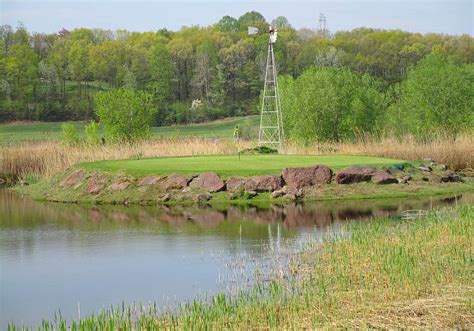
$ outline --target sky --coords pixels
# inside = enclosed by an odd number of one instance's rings
[[[215,23],[223,16],[229,15],[237,18],[247,11],[255,10],[263,14],[268,22],[278,16],[285,16],[295,28],[317,28],[319,13],[325,13],[328,29],[332,32],[352,29],[361,26],[384,29],[400,29],[405,31],[427,33],[432,32],[458,35],[465,34],[473,35],[474,27],[473,0],[445,0],[437,1],[415,0],[408,1],[380,0],[346,0],[318,1],[314,0],[278,1],[261,0],[257,1],[219,0],[207,1],[201,0],[171,1],[149,0],[145,1],[117,0],[65,0],[61,1],[43,0],[26,0],[20,1],[0,0],[0,24],[8,24],[16,28],[21,21],[29,31],[51,33],[56,32],[64,28],[71,30],[78,27],[111,29],[126,29],[132,31],[153,31],[163,28],[178,30],[183,26],[201,25],[206,26]]]

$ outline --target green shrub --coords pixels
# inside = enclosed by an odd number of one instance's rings
[[[69,123],[65,123],[61,125],[61,141],[64,145],[69,146],[76,146],[80,144],[80,139],[77,132],[76,128],[73,124]]]
[[[98,125],[95,121],[91,121],[90,123],[85,126],[86,143],[91,146],[100,144],[100,141],[97,130],[98,130]]]
[[[428,140],[440,134],[455,137],[461,133],[471,130],[474,126],[474,66],[460,63],[454,58],[446,58],[434,53],[423,59],[408,75],[407,79],[394,89],[394,93],[397,100],[389,109],[390,129],[400,137],[410,133],[421,140]]]
[[[385,104],[384,94],[379,91],[380,87],[374,79],[367,75],[360,77],[347,69],[323,68],[312,68],[307,70],[295,80],[290,76],[284,76],[279,79],[282,109],[285,134],[290,138],[306,143],[314,142],[354,140],[362,133],[367,134],[376,134],[383,123]]]
[[[95,109],[96,113],[104,127],[106,133],[110,140],[117,142],[127,142],[129,143],[149,137],[150,133],[150,129],[156,110],[152,103],[153,98],[151,94],[145,92],[126,89],[114,89],[109,91],[97,93],[95,101]]]

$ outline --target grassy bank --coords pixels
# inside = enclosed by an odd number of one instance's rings
[[[119,308],[104,311],[77,321],[67,322],[60,319],[55,322],[43,322],[41,329],[67,330],[70,325],[72,329],[87,330],[96,328],[114,330],[146,329],[150,330],[166,328],[179,329],[258,329],[409,328],[472,328],[474,324],[472,301],[473,292],[471,273],[472,232],[474,219],[474,207],[468,205],[431,212],[425,220],[403,221],[396,219],[378,219],[371,222],[355,223],[348,226],[346,236],[326,239],[305,249],[293,259],[283,277],[271,279],[267,286],[259,282],[253,291],[243,292],[234,297],[224,293],[205,301],[197,299],[193,302],[181,305],[177,312],[159,313],[156,307]],[[11,325],[10,330],[18,329]]]
[[[252,205],[262,207],[277,203],[290,202],[290,198],[272,198],[270,192],[262,192],[254,196],[243,191],[231,193],[224,191],[210,194],[205,190],[195,186],[182,187],[178,189],[169,189],[159,183],[170,173],[187,175],[189,180],[191,174],[197,175],[201,169],[188,160],[200,159],[204,171],[216,171],[224,180],[231,176],[249,176],[261,174],[279,175],[283,167],[311,165],[327,161],[324,157],[293,157],[287,164],[283,161],[290,157],[277,155],[269,156],[254,155],[246,156],[248,167],[239,167],[239,163],[229,164],[229,168],[222,166],[221,162],[211,163],[214,159],[219,161],[218,157],[166,158],[162,160],[176,162],[176,166],[167,168],[153,163],[151,167],[134,169],[121,166],[117,168],[98,166],[94,163],[80,164],[63,173],[39,181],[27,186],[18,186],[14,189],[19,193],[31,196],[34,200],[71,203],[144,205],[207,204],[217,207],[230,205]],[[430,180],[425,182],[426,177],[421,173],[413,174],[413,179],[407,184],[380,185],[370,182],[355,183],[350,185],[333,183],[304,187],[300,201],[351,200],[387,198],[403,198],[455,194],[474,191],[474,178],[465,178],[464,182],[440,182],[438,176],[442,176],[434,171]],[[330,156],[331,168],[335,170],[348,164],[358,164],[364,160],[369,164],[377,164],[377,168],[381,170],[392,164],[394,160],[380,159],[378,165],[373,158],[346,158],[342,156]],[[156,178],[154,184],[144,185],[139,183],[148,175]],[[89,189],[100,182],[101,187],[98,192],[91,193]],[[78,175],[72,184],[60,184]],[[123,190],[115,187],[123,182],[127,184]],[[208,197],[205,201],[199,200],[203,195]],[[226,160],[232,157],[222,156]],[[260,167],[253,166],[260,163]]]

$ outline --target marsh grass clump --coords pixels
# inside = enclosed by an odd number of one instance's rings
[[[474,220],[474,208],[471,204],[464,206],[433,211],[422,221],[403,221],[399,219],[377,219],[367,223],[354,223],[347,226],[344,236],[337,237],[330,235],[318,244],[308,246],[291,260],[286,277],[271,280],[264,285],[258,281],[251,290],[243,290],[233,295],[224,293],[212,296],[209,300],[198,299],[181,305],[175,310],[160,312],[155,305],[148,306],[118,307],[68,323],[61,318],[51,322],[43,322],[39,329],[76,330],[107,329],[135,330],[182,329],[270,329],[397,328],[472,328],[474,319],[472,308],[473,291],[471,273],[472,228]],[[10,325],[9,330],[20,330],[16,326]]]

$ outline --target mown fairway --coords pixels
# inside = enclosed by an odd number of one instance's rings
[[[204,156],[182,157],[167,157],[132,160],[102,161],[82,164],[78,166],[91,170],[113,171],[122,170],[126,170],[129,174],[134,175],[160,174],[164,175],[172,173],[195,174],[211,171],[223,176],[239,175],[237,176],[266,175],[279,174],[283,168],[290,167],[299,167],[323,164],[333,169],[336,169],[352,165],[383,165],[404,162],[401,160],[363,156],[335,155],[308,156],[292,155],[242,155],[240,158],[236,155],[225,155],[223,156]]]
[[[242,128],[258,128],[259,116],[248,116],[205,123],[177,126],[153,127],[151,130],[153,138],[188,137],[225,138],[232,138],[235,125],[237,125]],[[10,142],[48,140],[59,140],[61,133],[61,125],[65,122],[50,122],[46,123],[4,124],[0,126],[0,143]],[[85,122],[70,122],[74,124],[79,135],[83,138]],[[101,128],[98,133],[103,134]]]

